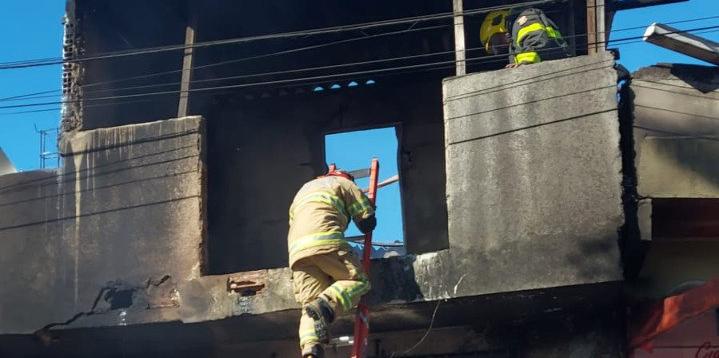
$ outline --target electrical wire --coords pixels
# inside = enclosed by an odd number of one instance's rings
[[[447,66],[448,65],[422,69],[416,69],[405,71],[399,71],[396,73],[388,73],[373,75],[372,78],[380,78],[386,76],[398,74],[403,74],[425,72],[440,70],[451,69],[456,68],[454,64]],[[137,102],[153,102],[149,99],[144,100],[124,101],[112,101],[83,105],[83,108],[98,107],[117,105],[122,105]],[[28,113],[55,111],[61,110],[61,106],[52,108],[39,110],[33,110],[10,112],[0,112],[0,116],[5,115],[18,115]],[[318,82],[311,82],[307,83],[302,83],[276,87],[272,89],[283,89],[300,88],[311,84],[315,84]],[[233,93],[228,91],[213,92],[214,95],[229,93]],[[488,62],[502,62],[507,60],[501,59],[503,60],[487,61]],[[208,93],[200,93],[203,94],[210,94]],[[353,78],[347,78],[348,80]],[[340,78],[335,80],[341,80]]]
[[[263,40],[293,38],[368,29],[410,23],[414,23],[451,18],[459,15],[452,12],[377,21],[348,25],[344,25],[306,30],[252,36],[200,42],[192,44],[187,44],[153,47],[140,49],[111,52],[90,56],[72,59],[55,58],[51,59],[37,59],[0,63],[0,70],[44,66],[68,63],[77,63],[95,60],[148,54],[223,45],[246,43]],[[461,16],[469,16],[487,13],[492,11],[539,5],[555,2],[562,2],[566,0],[536,0],[508,6],[504,5],[487,7],[462,11]]]
[[[668,22],[657,22],[668,25],[678,24],[682,23],[695,22],[719,18],[719,15],[713,15],[715,16],[710,16],[698,18],[693,18],[681,20],[672,21]],[[643,26],[639,26],[631,27],[616,29],[612,29],[609,31],[610,33],[627,31],[641,29],[645,29],[648,27],[645,25]],[[608,31],[600,31],[597,33],[605,33]]]
[[[261,55],[231,60],[191,67],[191,69],[196,70],[211,67],[232,64],[284,54],[340,44],[382,36],[395,35],[417,31],[421,31],[451,27],[444,25],[430,27],[404,30],[394,32],[372,35],[365,37],[356,38],[336,41],[324,44],[309,46]],[[167,74],[181,73],[182,69],[130,77],[122,79],[80,85],[82,88],[137,79],[149,78]],[[564,36],[565,39],[577,37],[586,37],[586,33]],[[693,19],[682,20],[676,22],[685,22],[692,21]],[[608,42],[614,41],[627,40],[628,38],[612,40]],[[702,19],[719,18],[719,16],[708,17]],[[604,42],[597,42],[589,45],[599,44]],[[615,31],[621,31],[626,29],[619,29]],[[172,84],[178,84],[181,82],[175,82]],[[630,30],[635,28],[626,28]],[[630,39],[636,39],[635,36]]]
[[[361,65],[383,62],[393,61],[439,55],[444,54],[450,54],[456,52],[453,50],[448,51],[438,52],[385,59],[371,60],[362,62],[348,63],[334,65],[322,66],[266,73],[254,74],[250,74],[197,80],[193,80],[192,83],[199,83],[215,81],[219,81],[233,79],[239,79],[271,75],[292,73],[334,68]],[[89,91],[85,91],[84,94],[111,91],[118,91],[176,85],[180,85],[182,82],[168,82],[166,83],[156,84],[119,88],[115,88],[103,90]],[[194,69],[199,69],[210,66],[220,65],[233,62],[249,60],[251,58],[244,58],[239,60],[234,60],[208,65],[194,67]],[[580,37],[586,36],[586,34],[580,34],[571,36],[565,36],[565,38]],[[464,50],[467,51],[473,51],[482,49],[482,47],[477,47]],[[631,38],[617,39],[617,41],[622,40],[637,39],[633,37]],[[180,72],[183,70],[176,70],[171,73]],[[438,26],[437,28],[443,28],[448,26]]]
[[[455,63],[456,59],[451,61],[443,61],[423,64],[419,64],[350,72],[344,73],[304,77],[280,80],[263,81],[259,82],[195,88],[190,88],[186,90],[177,90],[150,92],[91,98],[78,100],[10,105],[0,106],[0,109],[22,108],[40,106],[57,105],[80,102],[98,101],[114,99],[131,98],[172,94],[211,91],[210,90],[243,88],[264,85],[298,82],[299,81],[312,81],[350,75],[353,76],[375,73],[379,73],[402,69],[423,67],[441,64]],[[674,31],[684,33],[693,31],[713,29],[719,28],[719,24],[695,29]],[[642,36],[633,36],[615,40],[613,41],[622,41],[642,39]],[[485,59],[507,56],[504,54],[481,57]]]
[[[426,331],[419,341],[414,345],[410,348],[399,354],[406,355],[410,353],[415,349],[421,345],[427,337],[433,328],[433,323],[434,325],[436,315],[442,301],[438,300],[432,315],[431,318],[430,323]],[[390,357],[390,358],[394,358],[396,354],[394,351]]]
[[[280,80],[237,84],[222,86],[216,86],[187,89],[187,92],[200,92],[212,90],[238,88],[272,84],[290,83],[301,81],[314,81],[351,75],[355,76],[364,74],[379,73],[410,68],[415,68],[443,64],[455,63],[457,61],[444,61],[438,62],[394,67],[327,75],[296,78]],[[0,106],[0,109],[20,108],[40,106],[57,105],[80,102],[99,101],[169,94],[183,93],[183,91],[173,90],[171,91],[165,91],[144,93],[83,99],[83,100],[36,103],[5,106]],[[429,56],[433,54],[421,54],[419,55],[406,56],[402,58],[365,61],[364,63],[373,63],[408,58]],[[631,43],[626,41],[640,40],[642,36],[633,36],[609,41],[625,41],[625,43]],[[294,72],[308,70],[312,70],[313,68],[308,69],[299,69],[266,73],[260,75],[270,75],[280,73]],[[698,30],[704,30],[715,29],[719,26],[709,26],[700,28],[687,30],[680,30],[676,32],[688,32]],[[483,60],[501,57],[502,58],[507,55],[499,55],[485,56],[477,60]],[[29,111],[22,111],[20,112],[0,113],[0,115],[30,113]],[[337,64],[339,65],[322,66],[322,68],[346,66],[348,64]],[[451,51],[447,51],[436,54],[446,54],[451,53]],[[44,109],[38,111],[50,111],[54,109]],[[358,62],[351,65],[359,65],[363,62]],[[207,80],[223,80],[223,78]],[[248,77],[252,77],[256,75],[245,75]],[[230,78],[237,78],[237,76],[233,76]]]
[[[382,36],[397,35],[410,32],[421,31],[450,27],[446,25],[421,28],[412,28],[393,32],[383,33],[356,38],[346,39],[323,44],[309,46],[266,54],[208,64],[197,66],[193,66],[192,69],[199,69],[252,60],[312,49],[373,38]],[[149,78],[169,74],[180,73],[183,69],[153,73],[114,80],[93,83],[81,85],[83,88],[88,87],[120,82],[136,79]],[[42,96],[36,96],[39,94],[57,92],[62,91],[58,89],[35,93],[4,98],[0,98],[0,101],[47,98],[55,97],[54,95]],[[719,18],[719,16],[709,16],[707,17],[686,19],[668,22],[665,24],[671,24],[700,21],[710,19]],[[99,91],[114,91],[138,88],[147,88],[151,86],[158,87],[171,84],[170,82],[163,84],[156,84],[150,85],[116,89],[96,90]],[[640,36],[617,39],[612,39],[607,42],[617,42],[629,40],[639,39]],[[614,32],[644,28],[644,26],[611,30]],[[565,36],[565,38],[578,37],[585,37],[587,34],[579,34],[572,36]],[[95,93],[86,89],[85,93]],[[173,82],[172,84],[179,84],[179,82]],[[681,32],[688,31],[694,31],[692,30],[684,30]],[[210,81],[210,79],[199,81]]]
[[[72,103],[118,99],[172,94],[198,92],[203,92],[215,90],[242,88],[276,84],[290,83],[304,81],[314,81],[325,80],[343,76],[356,76],[388,72],[403,69],[421,68],[436,65],[456,63],[456,59],[447,61],[439,61],[435,62],[383,68],[334,74],[303,77],[287,79],[235,84],[229,85],[192,88],[185,90],[176,90],[151,92],[93,98],[89,99],[38,103],[11,105],[0,106],[0,109],[22,108],[29,107],[67,104]],[[476,60],[499,57],[506,58],[506,54],[479,58]]]
[[[196,80],[191,81],[192,84],[211,82],[258,77],[304,72],[332,69],[344,67],[349,67],[386,62],[421,58],[441,55],[454,54],[454,50],[445,51],[422,54],[412,55],[397,57],[356,62],[345,63],[330,65],[269,72],[248,74]],[[89,93],[94,93],[112,91],[119,91],[166,86],[177,86],[182,82],[169,82],[165,83],[128,87],[93,91]],[[466,49],[467,52],[483,49],[481,47]],[[83,94],[88,93],[83,91]]]
[[[275,56],[332,46],[359,41],[387,36],[391,36],[404,34],[450,27],[450,25],[440,25],[427,27],[409,29],[364,36],[340,40],[319,44],[306,46],[298,48],[269,53],[236,59],[222,61],[208,64],[193,66],[189,69],[196,70],[231,64],[235,64],[248,61],[273,57]],[[150,78],[169,74],[182,73],[182,69],[173,70],[147,74],[112,80],[90,83],[81,85],[83,88],[103,85],[132,80]]]

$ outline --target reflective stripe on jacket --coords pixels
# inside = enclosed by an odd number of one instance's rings
[[[509,17],[512,22],[512,41],[509,48],[510,52],[510,62],[528,64],[537,63],[543,60],[558,59],[568,56],[567,45],[555,23],[550,19],[539,9],[531,8],[522,11],[515,16],[512,13]]]
[[[374,214],[374,209],[368,199],[355,183],[342,177],[330,176],[315,179],[305,184],[296,195],[290,207],[289,214],[289,222],[288,245],[290,268],[299,260],[306,257],[342,250],[350,250],[349,244],[344,238],[344,233],[350,220],[360,221],[368,218]]]

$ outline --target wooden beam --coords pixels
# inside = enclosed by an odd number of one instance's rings
[[[683,32],[671,26],[655,23],[648,27],[643,37],[644,41],[702,60],[719,66],[719,43],[707,39],[687,32]]]
[[[606,22],[605,15],[606,13],[605,0],[595,0],[596,9],[595,12],[596,18],[595,22],[596,30],[596,51],[601,52],[606,49],[606,40],[608,35],[606,29]]]
[[[186,47],[184,52],[179,100],[177,118],[188,116],[189,94],[190,84],[192,80],[193,48],[191,47]],[[193,46],[195,42],[195,25],[192,23],[186,27],[185,46]]]
[[[465,36],[463,16],[463,0],[453,0],[454,26],[455,58],[456,62],[456,76],[466,75],[465,46]]]
[[[595,54],[597,49],[596,18],[596,0],[587,0],[586,5],[587,9],[586,14],[586,19],[587,27],[586,31],[587,35],[587,50],[588,54]]]

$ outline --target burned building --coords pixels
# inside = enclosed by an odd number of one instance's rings
[[[630,83],[603,44],[612,9],[602,1],[532,1],[522,4],[542,7],[564,31],[573,58],[504,70],[507,58],[487,55],[476,36],[482,18],[489,10],[518,5],[507,1],[466,1],[459,9],[449,1],[339,3],[237,3],[224,0],[194,1],[67,1],[63,118],[60,145],[62,164],[56,171],[26,172],[0,176],[0,261],[4,270],[0,303],[0,356],[101,356],[144,357],[154,355],[296,357],[298,306],[293,297],[287,259],[287,208],[298,187],[325,169],[324,137],[331,133],[383,127],[395,129],[406,255],[372,261],[370,354],[376,357],[622,357],[628,352],[626,285],[641,295],[649,291],[639,278],[653,274],[643,266],[655,259],[657,250],[675,250],[653,241],[652,236],[695,237],[691,226],[678,231],[652,219],[686,206],[690,212],[713,203],[716,174],[701,156],[712,152],[713,122],[700,119],[718,114],[715,106],[696,106],[705,112],[682,111],[687,125],[677,124],[670,105],[657,116],[645,112],[656,75],[705,102],[715,99],[715,87],[695,93],[698,80],[682,76],[697,69],[644,70]],[[351,335],[352,317],[342,317],[333,331],[336,336]],[[347,356],[350,347],[337,344],[329,356]],[[691,131],[691,139],[656,133]],[[701,271],[706,280],[716,275],[716,267]],[[664,173],[686,178],[669,184]],[[659,290],[648,298],[659,299],[671,293]],[[458,27],[467,41],[454,41]],[[699,69],[716,76],[716,68]],[[646,129],[646,123],[668,127]],[[714,238],[710,229],[701,237]]]

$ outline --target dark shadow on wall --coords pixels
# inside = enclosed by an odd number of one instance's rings
[[[577,254],[566,257],[567,263],[577,270],[578,277],[584,281],[589,282],[597,277],[611,277],[615,271],[614,266],[607,265],[606,257],[613,257],[614,255],[617,236],[613,235],[609,235],[600,239],[595,237],[590,242],[584,238],[578,239],[568,238],[568,240],[579,243]]]
[[[715,66],[706,66],[682,64],[673,64],[667,67],[670,67],[670,73],[678,78],[682,79],[686,83],[703,93],[707,93],[719,89],[719,69]]]
[[[408,255],[389,258],[379,259],[384,262],[380,266],[377,260],[373,260],[373,267],[381,267],[382,271],[375,271],[371,272],[371,279],[372,287],[369,296],[369,305],[395,301],[411,302],[424,300],[424,296],[419,287],[416,278],[414,267],[414,263],[417,258],[413,255]]]
[[[641,241],[638,220],[638,209],[637,174],[635,160],[636,156],[634,134],[634,94],[630,86],[631,82],[631,77],[626,69],[619,64],[619,103],[618,107],[620,138],[620,145],[622,156],[622,203],[625,221],[618,231],[619,237],[618,241],[625,279],[634,280],[638,276],[648,249],[648,244]]]

